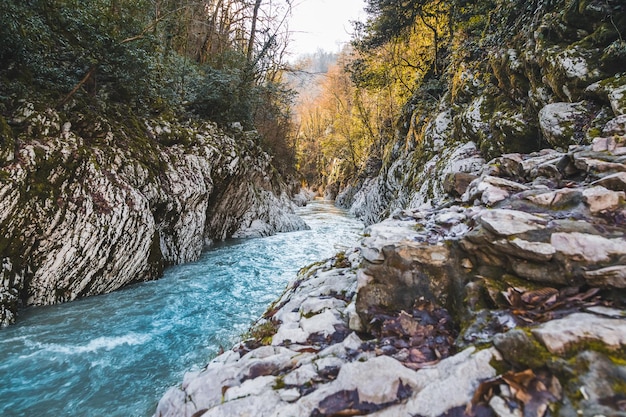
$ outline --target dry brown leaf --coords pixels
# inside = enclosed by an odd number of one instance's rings
[[[556,301],[556,296],[559,292],[556,288],[546,287],[540,289],[524,292],[521,296],[522,301],[527,304],[536,305],[534,304],[545,303],[549,299],[554,298]]]

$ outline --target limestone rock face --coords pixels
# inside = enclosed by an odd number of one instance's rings
[[[187,375],[181,387],[171,388],[160,401],[155,416],[199,415],[206,416],[234,415],[289,416],[367,415],[386,416],[420,415],[438,417],[472,410],[503,416],[518,415],[551,405],[564,417],[579,409],[589,413],[599,410],[609,415],[620,410],[619,386],[624,383],[625,305],[622,291],[626,284],[625,208],[621,193],[597,184],[607,178],[614,178],[619,169],[606,169],[600,164],[575,164],[581,159],[603,161],[613,158],[609,150],[593,151],[593,145],[571,147],[568,152],[544,151],[531,154],[508,154],[484,164],[462,196],[455,187],[448,187],[450,201],[438,207],[396,210],[388,219],[367,227],[359,247],[303,270],[257,324],[261,336],[242,342],[216,359],[200,372]],[[485,193],[505,197],[497,200],[483,198]],[[626,138],[615,137],[616,145],[626,143]]]
[[[35,113],[25,112],[31,116],[20,122],[32,124],[32,130],[46,133],[36,140],[24,138],[12,159],[0,161],[0,235],[0,258],[3,266],[0,284],[0,325],[13,323],[18,307],[59,303],[86,296],[110,292],[130,283],[157,278],[166,265],[188,262],[197,259],[206,244],[232,236],[259,236],[305,228],[304,222],[294,213],[286,184],[277,174],[271,174],[269,158],[248,139],[240,138],[241,143],[209,124],[194,126],[175,126],[159,121],[146,122],[147,136],[153,139],[144,150],[118,146],[124,133],[103,132],[102,143],[95,144],[73,132],[69,122],[61,124],[57,116],[41,119]],[[179,137],[181,144],[164,146],[159,144],[163,135]]]
[[[435,417],[469,402],[480,381],[495,376],[495,371],[489,362],[498,356],[494,348],[478,351],[470,348],[433,363],[414,369],[407,367],[405,354],[386,354],[377,346],[365,341],[348,328],[357,282],[355,269],[361,259],[357,250],[348,253],[341,263],[335,258],[300,274],[273,308],[267,311],[258,325],[265,327],[270,323],[277,328],[270,333],[272,344],[263,346],[252,340],[243,342],[216,358],[203,371],[187,374],[182,385],[170,389],[159,402],[155,415],[161,417],[187,415],[218,416],[236,415],[273,416],[318,416],[374,413],[379,416],[419,415]],[[307,315],[292,313],[299,305]],[[319,324],[312,327],[308,325],[313,319]],[[294,338],[285,338],[286,335],[300,335]]]
[[[612,142],[614,136],[624,135],[626,78],[624,71],[626,60],[624,52],[622,6],[611,2],[600,6],[598,2],[568,3],[525,2],[515,1],[491,3],[489,22],[481,34],[459,33],[457,39],[466,39],[452,47],[444,76],[426,79],[423,87],[417,88],[399,119],[396,135],[381,140],[389,140],[378,173],[365,172],[354,182],[345,181],[347,188],[338,191],[343,205],[369,225],[387,218],[397,210],[436,207],[446,201],[445,188],[462,187],[455,193],[464,194],[469,177],[477,174],[483,157],[486,161],[505,155],[528,154],[550,147],[566,153],[569,146],[587,145],[594,141],[605,142],[615,158],[626,153]],[[483,180],[477,183],[486,205],[494,205],[512,194],[509,188],[491,184],[489,176],[507,180],[500,175],[485,172]],[[613,158],[592,160],[581,155],[575,166],[614,171],[620,168]],[[559,170],[546,153],[546,160],[535,167],[534,178],[553,178]],[[617,26],[609,28],[603,21],[613,15]],[[427,88],[434,84],[440,86],[435,99]],[[472,18],[482,22],[483,14]],[[496,171],[506,166],[491,166]]]

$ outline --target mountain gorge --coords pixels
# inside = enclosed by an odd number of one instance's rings
[[[158,11],[127,33],[111,18],[107,38],[94,46],[116,56],[90,55],[70,24],[48,54],[72,44],[70,58],[61,53],[59,71],[42,71],[45,55],[34,55],[33,40],[44,32],[39,21],[15,1],[5,8],[4,16],[27,17],[23,26],[0,25],[3,36],[24,37],[24,27],[39,29],[21,47],[9,43],[0,48],[2,85],[0,127],[0,323],[12,323],[20,307],[69,301],[159,276],[166,266],[195,260],[211,242],[229,237],[250,237],[306,228],[292,210],[301,183],[334,200],[368,225],[358,246],[302,268],[279,297],[247,333],[245,339],[189,374],[159,400],[155,416],[340,416],[341,415],[464,417],[623,416],[626,398],[626,5],[617,0],[367,0],[368,21],[357,25],[353,45],[342,52],[323,77],[318,93],[291,119],[290,94],[281,82],[277,20],[257,16],[261,2],[241,2],[248,24],[240,27],[224,3],[207,1],[189,21],[180,17],[173,2],[154,2],[169,12]],[[120,64],[130,60],[164,83],[131,84],[133,69]],[[65,21],[82,28],[94,23],[91,15],[61,14]],[[95,2],[115,16],[125,2]],[[192,28],[224,26],[198,35]],[[21,77],[16,64],[27,66]]]
[[[34,138],[21,141],[16,155],[8,153],[3,162],[1,223],[3,227],[2,320],[4,324],[13,322],[18,308],[23,306],[55,304],[86,296],[109,292],[131,283],[158,278],[166,266],[193,261],[215,240],[220,241],[228,237],[256,237],[308,227],[294,212],[291,200],[294,190],[271,165],[270,157],[258,147],[255,134],[240,132],[227,133],[210,123],[173,124],[163,120],[146,120],[140,132],[112,131],[105,125],[86,138],[72,131],[71,123],[50,112],[43,115],[24,107],[24,123],[39,134]],[[174,136],[178,144],[167,144]]]
[[[626,250],[624,235],[626,112],[624,105],[626,11],[620,2],[586,1],[402,2],[368,1],[373,16],[360,43],[374,45],[374,52],[359,50],[343,64],[356,86],[351,95],[341,95],[341,72],[328,75],[331,95],[321,101],[321,117],[311,124],[329,142],[338,137],[345,153],[321,141],[318,162],[325,164],[324,192],[368,224],[359,247],[302,270],[283,295],[258,321],[252,336],[210,362],[202,371],[188,374],[180,386],[174,387],[161,399],[156,415],[290,415],[461,416],[571,416],[620,415],[624,409],[624,274]],[[363,62],[393,62],[379,49],[394,32],[412,53],[425,45],[412,43],[420,22],[432,39],[426,67],[414,72],[416,85],[392,125],[384,116],[374,120],[361,117],[369,100],[381,91],[363,83]],[[358,143],[368,125],[382,136]],[[429,10],[447,11],[447,16],[429,14]],[[390,97],[394,86],[383,84]],[[410,31],[401,30],[406,17]]]
[[[130,284],[160,277],[165,266],[196,260],[210,243],[232,237],[264,236],[308,227],[294,214],[292,198],[300,188],[289,167],[290,149],[278,146],[285,141],[285,94],[272,79],[277,63],[270,58],[278,46],[262,36],[261,31],[276,30],[273,13],[258,17],[258,8],[240,7],[237,1],[207,3],[102,1],[90,2],[6,2],[0,5],[2,46],[0,50],[0,194],[2,198],[0,217],[2,271],[0,285],[0,326],[15,322],[17,310],[28,306],[53,304],[109,292]],[[246,28],[246,40],[233,40],[232,34]]]

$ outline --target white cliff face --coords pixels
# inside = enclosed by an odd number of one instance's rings
[[[446,201],[442,191],[449,173],[475,174],[478,166],[482,164],[481,156],[487,161],[504,154],[526,154],[548,148],[567,151],[570,146],[589,145],[598,137],[610,138],[620,132],[624,122],[618,118],[626,113],[626,77],[623,71],[623,40],[612,40],[597,35],[603,31],[598,17],[600,13],[610,14],[608,5],[601,10],[589,5],[562,10],[556,4],[509,1],[499,2],[490,18],[508,22],[506,26],[492,25],[478,38],[468,37],[468,41],[452,47],[448,55],[445,75],[426,80],[416,88],[399,119],[396,133],[385,150],[380,171],[372,174],[364,168],[358,181],[339,193],[337,201],[368,224],[380,221],[400,209],[434,207]],[[441,86],[434,96],[428,91],[430,83]],[[469,153],[467,146],[474,146],[475,154]],[[452,166],[456,163],[464,164],[462,170]],[[503,198],[487,194],[485,198]]]
[[[52,304],[112,291],[130,283],[158,277],[166,265],[196,260],[209,242],[229,237],[260,236],[306,228],[304,222],[294,213],[286,185],[278,173],[271,173],[270,158],[247,137],[236,140],[209,124],[198,126],[172,126],[164,122],[147,123],[147,136],[153,140],[143,150],[117,145],[128,140],[120,133],[107,132],[103,143],[96,144],[73,133],[69,122],[60,125],[58,117],[39,118],[33,112],[25,117],[43,133],[37,141],[25,138],[14,154],[0,162],[0,229],[3,237],[0,246],[2,265],[0,285],[0,325],[12,324],[19,306]],[[168,146],[157,145],[163,135],[175,135],[191,138],[187,143]]]
[[[349,206],[351,213],[361,219],[367,224],[372,224],[380,221],[396,211],[406,208],[426,208],[436,206],[448,198],[444,188],[444,179],[450,174],[455,173],[476,174],[485,162],[474,142],[455,142],[443,147],[442,136],[452,128],[448,110],[443,110],[443,104],[441,110],[426,127],[423,141],[420,145],[420,149],[411,151],[393,161],[387,169],[383,169],[377,177],[366,179],[360,189],[355,193]]]

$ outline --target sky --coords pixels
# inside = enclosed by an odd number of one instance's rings
[[[363,9],[365,5],[365,0],[295,0],[292,15],[288,22],[292,40],[288,48],[295,56],[307,53],[313,53],[320,49],[330,52],[338,52],[345,43],[350,41],[352,29],[351,21],[364,20],[365,16]]]

